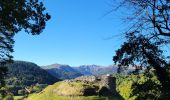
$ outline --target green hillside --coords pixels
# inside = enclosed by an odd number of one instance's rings
[[[48,84],[52,84],[60,80],[58,80],[58,79],[54,77],[49,74],[43,69],[39,67],[39,66],[35,64],[30,62],[20,61],[16,61],[13,63],[5,66],[9,67],[8,68],[8,74],[6,80],[7,87],[9,91],[13,93],[14,95],[18,95],[25,94],[24,92],[26,92],[25,89],[27,87],[32,87],[36,85],[36,89],[37,87],[41,87],[41,88],[45,86],[45,84],[48,85]]]
[[[108,97],[92,96],[83,96],[84,90],[90,88],[95,88],[95,86],[88,84],[87,84],[80,82],[72,82],[70,83],[62,81],[63,82],[58,82],[53,85],[51,85],[49,86],[39,93],[30,95],[28,98],[28,100],[108,100],[106,99],[110,100],[112,99],[117,100],[121,100],[121,98],[117,97]],[[68,95],[73,95],[71,96]]]

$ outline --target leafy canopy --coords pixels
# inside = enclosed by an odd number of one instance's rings
[[[170,1],[168,0],[122,0],[120,1],[119,2],[121,7],[126,8],[128,7],[129,13],[127,17],[128,22],[130,22],[131,26],[125,33],[125,36],[126,40],[116,52],[116,54],[113,58],[113,61],[118,64],[122,66],[119,67],[127,67],[131,65],[135,67],[136,67],[136,72],[144,67],[149,68],[147,69],[154,68],[155,72],[162,86],[161,89],[164,93],[165,95],[162,97],[168,98],[170,93],[169,94],[170,88],[170,79],[169,74],[166,69],[169,67],[168,60],[168,54],[165,55],[165,46],[168,46],[170,43]],[[169,51],[168,48],[167,51]]]
[[[0,63],[2,64],[7,62],[5,61],[9,61],[12,59],[11,52],[13,52],[13,46],[14,42],[13,37],[16,33],[20,32],[22,29],[26,31],[24,32],[31,33],[32,35],[36,35],[40,34],[45,27],[46,23],[50,18],[50,15],[47,13],[45,13],[45,8],[42,2],[40,2],[37,0],[0,0]]]
[[[46,25],[46,22],[51,18],[49,14],[45,12],[45,8],[42,1],[36,0],[0,0],[0,87],[4,86],[4,77],[7,73],[7,68],[5,67],[1,67],[5,64],[12,61],[12,57],[13,58],[11,54],[13,51],[14,40],[13,38],[15,34],[23,30],[28,33],[32,34],[33,35],[38,35],[42,32]]]

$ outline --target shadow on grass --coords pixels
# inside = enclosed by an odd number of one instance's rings
[[[114,92],[109,91],[106,87],[102,87],[101,90],[100,90],[98,95],[101,97],[105,97],[105,98],[101,100],[124,100],[124,99],[116,90],[115,88]]]

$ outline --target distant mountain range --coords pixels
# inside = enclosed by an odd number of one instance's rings
[[[68,65],[55,64],[51,64],[53,65],[43,66],[41,67],[44,69],[53,76],[60,79],[70,79],[85,75],[97,75],[108,74],[112,74],[117,72],[117,66],[113,65],[107,66],[91,65],[83,65],[76,67],[72,67]]]
[[[107,66],[92,65],[82,65],[78,67],[72,67],[77,70],[84,75],[97,75],[108,74],[112,74],[117,72],[117,66],[113,65]]]
[[[80,76],[84,75],[77,70],[73,68],[68,65],[53,64],[51,65],[41,67],[44,68],[48,73],[57,78],[62,79],[70,79]]]

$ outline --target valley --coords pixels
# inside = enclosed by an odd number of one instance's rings
[[[15,100],[24,100],[22,99],[31,100],[56,100],[56,98],[58,98],[57,100],[68,100],[72,99],[77,100],[106,100],[104,99],[113,100],[110,98],[115,98],[116,100],[120,100],[137,98],[137,96],[136,95],[131,97],[130,95],[133,89],[132,85],[136,83],[136,82],[144,85],[144,83],[150,80],[150,81],[158,87],[159,87],[159,82],[154,74],[151,74],[152,78],[148,78],[143,74],[142,73],[138,75],[130,74],[120,74],[116,73],[117,66],[109,66],[105,67],[94,65],[84,65],[77,67],[71,67],[68,65],[53,64],[48,66],[39,66],[34,63],[30,62],[22,61],[15,61],[12,65],[7,65],[9,70],[8,79],[6,79],[7,87],[6,86],[7,93],[9,98],[14,97]],[[103,78],[99,78],[103,76],[109,77],[106,75],[110,75],[114,78],[114,81],[107,81],[104,79],[105,81],[102,82]],[[110,85],[108,85],[104,86],[104,89],[105,90],[101,90],[103,86],[103,83],[111,82],[107,84],[115,84],[113,85],[112,85],[109,91],[105,88],[106,87]],[[152,87],[150,87],[153,92],[152,88],[157,93],[155,94],[149,94],[159,96],[160,93]],[[109,94],[113,94],[109,92],[114,90],[113,95],[107,95]],[[101,81],[102,83],[99,82]]]
[[[170,17],[170,0],[0,0],[0,100],[170,100]]]

